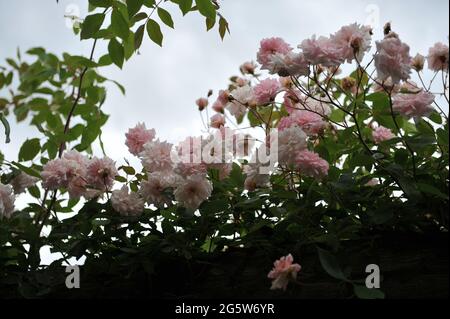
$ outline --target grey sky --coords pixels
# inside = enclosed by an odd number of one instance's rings
[[[229,20],[232,34],[222,43],[216,31],[205,32],[203,19],[195,13],[183,18],[173,5],[176,30],[165,29],[165,43],[162,49],[146,40],[141,50],[141,55],[132,58],[121,71],[114,66],[102,71],[105,75],[122,83],[128,89],[125,98],[113,87],[109,90],[109,98],[104,108],[111,116],[104,132],[107,151],[110,156],[117,159],[126,153],[126,147],[120,143],[126,130],[140,121],[145,121],[149,127],[154,127],[161,138],[176,141],[189,134],[198,134],[202,128],[194,103],[197,97],[204,95],[210,88],[216,91],[226,86],[228,77],[236,73],[241,62],[254,59],[260,39],[271,36],[281,36],[294,46],[313,34],[326,35],[335,31],[342,25],[356,22],[365,23],[372,13],[375,17],[379,12],[380,26],[386,21],[393,21],[395,30],[401,34],[403,40],[411,45],[412,54],[419,52],[426,53],[428,48],[436,41],[447,41],[449,17],[449,0],[408,1],[356,0],[337,1],[331,0],[221,0],[222,12]],[[17,46],[24,50],[34,46],[43,46],[56,53],[67,52],[87,55],[91,43],[87,41],[80,42],[66,26],[64,14],[75,5],[79,7],[82,17],[86,14],[87,0],[61,0],[58,5],[55,0],[0,0],[0,61],[15,54]],[[8,158],[15,159],[22,141],[34,133],[25,125],[17,126],[13,124],[12,131],[13,144],[6,145],[0,140],[0,147]],[[97,57],[105,52],[105,47],[99,46]],[[377,29],[375,37],[380,37],[381,30]]]

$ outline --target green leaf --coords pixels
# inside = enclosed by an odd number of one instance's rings
[[[354,292],[357,297],[361,299],[384,299],[385,297],[384,293],[381,290],[377,289],[370,289],[365,286],[358,285],[354,285]]]
[[[155,5],[155,0],[144,0],[143,3],[146,7],[151,8]]]
[[[18,168],[18,169],[27,174],[31,176],[33,176],[39,178],[41,177],[39,172],[36,171],[32,168],[27,167],[21,164],[16,162],[12,162],[12,164]]]
[[[222,17],[220,17],[219,24],[219,33],[222,39],[223,40],[227,32],[230,33],[228,21]]]
[[[114,38],[110,40],[108,47],[108,51],[112,61],[115,64],[120,68],[122,68],[124,60],[125,55],[123,46]]]
[[[212,19],[210,20],[215,20],[216,14],[216,9],[211,0],[195,0],[197,6],[200,13],[207,18]]]
[[[97,7],[102,7],[106,8],[112,6],[112,0],[89,0],[89,4],[92,6]]]
[[[5,143],[10,143],[10,127],[9,123],[3,113],[4,112],[0,112],[0,120],[2,123],[4,127],[5,133],[6,138]]]
[[[206,27],[207,31],[211,30],[215,25],[216,21],[215,16],[214,19],[206,18]]]
[[[147,32],[151,40],[160,46],[162,46],[163,39],[163,35],[160,28],[159,24],[155,21],[151,19],[149,19],[147,23]]]
[[[105,14],[94,14],[86,17],[82,25],[81,35],[80,33],[81,40],[86,39],[93,38],[98,31],[100,30],[101,26],[102,25],[105,18]]]
[[[417,183],[419,190],[425,193],[436,196],[444,200],[449,200],[449,196],[445,194],[438,189],[432,185],[423,183]]]
[[[317,248],[318,252],[320,261],[323,268],[329,275],[339,280],[348,281],[341,268],[335,256],[334,256],[329,252],[318,247]]]
[[[191,11],[193,4],[193,0],[180,0],[179,2],[179,6],[181,11],[183,15],[185,15],[189,12]]]
[[[130,30],[129,31],[129,26],[127,22],[121,13],[117,10],[113,10],[111,17],[111,28],[114,34],[124,40],[128,38]]]
[[[34,159],[40,151],[41,148],[39,138],[34,138],[36,139],[27,140],[22,146],[19,152],[19,160],[22,161],[29,161]]]
[[[130,18],[134,16],[141,8],[144,2],[143,0],[126,0],[126,2],[128,9],[128,13]]]
[[[174,28],[174,23],[172,17],[168,11],[164,9],[159,7],[158,10],[158,16],[160,17],[161,21],[165,23],[165,24],[171,28]]]
[[[134,46],[135,50],[138,50],[140,47],[142,43],[143,39],[143,37],[145,29],[145,24],[142,24],[144,25],[139,26],[137,30],[136,29],[135,37],[135,41]]]

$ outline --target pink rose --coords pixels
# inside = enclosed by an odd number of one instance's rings
[[[433,110],[432,104],[435,100],[435,96],[428,92],[422,91],[416,94],[398,94],[394,97],[393,102],[393,110],[399,113],[404,116],[409,117],[421,117],[429,115]]]
[[[296,166],[300,172],[300,174],[318,179],[320,179],[328,174],[329,166],[328,162],[323,159],[316,153],[307,150],[303,150],[297,154],[295,162]]]
[[[297,278],[297,276],[301,269],[301,266],[298,264],[293,264],[294,258],[290,253],[288,256],[282,257],[278,260],[274,262],[274,266],[273,270],[268,273],[268,278],[272,279],[272,283],[271,290],[280,289],[286,290],[288,285],[290,281],[295,281]]]
[[[390,140],[391,139],[395,137],[391,130],[382,126],[378,126],[375,130],[372,131],[372,136],[375,143],[378,144],[384,141]]]

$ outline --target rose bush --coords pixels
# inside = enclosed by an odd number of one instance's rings
[[[62,266],[84,256],[83,293],[88,296],[101,291],[103,284],[126,292],[130,285],[148,296],[189,296],[212,295],[220,295],[222,285],[252,291],[239,280],[244,275],[249,285],[263,281],[266,288],[286,290],[292,281],[291,298],[297,289],[307,290],[318,270],[349,286],[357,297],[382,297],[384,293],[367,290],[361,283],[363,269],[351,269],[346,261],[350,255],[364,255],[373,241],[386,233],[415,233],[438,234],[448,232],[448,116],[443,105],[448,109],[448,46],[440,43],[433,46],[427,56],[412,56],[408,45],[387,24],[384,36],[374,43],[372,29],[355,23],[344,27],[328,37],[313,37],[300,42],[297,50],[280,38],[263,39],[256,57],[258,64],[249,61],[240,67],[241,75],[232,77],[229,85],[212,101],[213,92],[195,102],[203,119],[209,108],[217,113],[205,121],[207,135],[188,137],[177,145],[170,144],[142,122],[123,135],[131,156],[141,159],[142,167],[120,166],[104,154],[99,158],[92,153],[92,144],[101,140],[101,128],[109,117],[100,110],[106,100],[105,79],[99,72],[101,67],[113,63],[120,67],[139,47],[145,28],[153,41],[161,45],[162,35],[150,16],[156,10],[164,24],[174,24],[166,11],[153,1],[137,1],[138,5],[112,1],[89,1],[102,12],[89,15],[81,25],[81,39],[109,40],[108,53],[97,60],[64,54],[61,59],[39,47],[26,52],[38,58],[30,64],[20,57],[8,60],[0,75],[0,87],[8,87],[10,96],[0,99],[1,118],[9,139],[8,117],[13,113],[19,122],[29,118],[43,136],[25,141],[15,162],[1,157],[0,220],[0,296],[65,296]],[[222,37],[227,29],[227,22],[217,11],[217,3],[204,0],[186,7],[185,2],[175,1],[185,13],[197,9],[207,18],[208,29],[218,19]],[[40,265],[40,249],[48,246],[62,257],[49,265]],[[20,211],[13,209],[16,196],[26,190],[36,200]],[[324,270],[304,265],[301,258],[317,246],[314,256]],[[106,14],[111,14],[111,26],[101,30]],[[356,251],[345,247],[350,240],[360,244]],[[433,78],[428,85],[423,79],[426,71]],[[215,283],[210,286],[201,286],[205,277]],[[252,255],[261,263],[251,269]],[[150,13],[140,12],[142,5],[152,9]],[[439,80],[443,83],[438,93],[435,89]],[[234,262],[220,261],[230,255]],[[19,85],[13,85],[12,77],[17,77]],[[342,70],[355,70],[346,76]],[[130,29],[145,18],[145,23]],[[274,259],[276,268],[269,272]]]

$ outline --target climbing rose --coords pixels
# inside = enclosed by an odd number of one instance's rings
[[[9,219],[14,211],[14,206],[15,198],[12,187],[8,185],[4,185],[0,182],[0,219],[5,218]]]
[[[153,204],[158,207],[163,207],[165,203],[170,205],[171,201],[166,190],[173,186],[174,175],[158,172],[149,174],[148,180],[141,183],[141,188],[139,192],[143,199],[149,204]]]
[[[337,48],[340,48],[342,56],[345,59],[350,63],[356,58],[360,62],[362,61],[366,52],[370,50],[371,46],[371,40],[372,38],[371,33],[372,31],[370,27],[364,26],[363,27],[356,23],[343,27],[331,37],[331,41],[335,43]]]
[[[44,167],[41,175],[43,182],[43,187],[51,190],[55,190],[59,188],[66,188],[68,191],[71,198],[78,198],[84,195],[86,188],[86,178],[88,159],[80,153],[76,151],[69,151],[60,159],[49,161]]]
[[[416,94],[398,94],[394,96],[393,103],[393,109],[397,112],[404,116],[409,117],[421,117],[429,115],[433,110],[432,104],[435,100],[435,96],[431,93],[422,91]]]
[[[282,77],[295,76],[305,76],[309,75],[310,67],[309,69],[309,64],[305,57],[303,53],[288,52],[287,54],[276,53],[272,57],[270,62],[266,68],[270,74],[277,74]]]
[[[149,173],[160,171],[169,171],[172,169],[173,165],[171,157],[172,144],[165,142],[161,142],[157,139],[156,141],[150,142],[144,145],[144,150],[140,154],[141,159],[144,167]]]
[[[306,149],[307,145],[307,136],[303,130],[299,126],[295,125],[294,126],[287,128],[282,131],[279,131],[278,136],[278,160],[281,165],[289,165],[293,164],[295,159],[295,155],[302,150]],[[271,146],[274,138],[277,136],[272,136]]]
[[[412,59],[409,53],[410,47],[405,44],[395,35],[387,36],[381,41],[376,41],[377,52],[374,57],[376,70],[380,81],[386,81],[390,77],[393,83],[396,84],[403,80],[405,81],[409,79],[411,70],[411,61]]]
[[[372,136],[375,143],[378,144],[384,141],[390,140],[391,139],[395,137],[391,130],[382,126],[380,126],[378,127],[372,131]]]
[[[37,183],[39,179],[35,177],[33,177],[25,173],[21,172],[17,175],[17,176],[12,179],[10,183],[14,190],[14,193],[17,195],[25,192],[26,189],[33,186]]]
[[[134,128],[129,129],[128,133],[126,133],[126,146],[128,146],[129,152],[134,155],[139,155],[144,149],[145,144],[151,141],[155,138],[156,133],[154,129],[146,129],[145,124],[138,123]]]
[[[274,100],[276,96],[280,91],[281,86],[279,81],[274,79],[264,79],[266,80],[262,80],[259,84],[254,87],[253,92],[255,99],[258,104],[263,105],[273,101]]]
[[[245,115],[247,110],[247,106],[253,105],[254,97],[252,88],[249,86],[243,86],[234,90],[229,94],[233,97],[232,101],[226,104],[226,109],[234,116],[238,119]]]
[[[298,264],[293,264],[293,257],[290,253],[288,256],[282,257],[278,260],[274,262],[274,266],[273,270],[269,272],[268,277],[270,279],[272,279],[272,283],[271,290],[280,289],[286,290],[288,285],[290,281],[295,281],[297,278],[297,276],[301,269],[301,266]]]
[[[200,175],[193,175],[184,180],[176,189],[174,193],[176,199],[180,204],[186,208],[194,210],[198,208],[211,194],[213,189],[211,184],[204,176]]]
[[[328,123],[324,121],[322,116],[314,112],[309,111],[305,110],[295,110],[287,117],[282,118],[279,124],[278,128],[281,132],[286,129],[295,125],[299,126],[306,134],[310,136],[314,136],[320,134],[324,130]]]
[[[289,44],[286,43],[283,39],[279,38],[269,38],[267,39],[263,39],[260,44],[260,48],[257,57],[257,61],[261,64],[263,69],[267,69],[270,63],[273,56],[278,53],[282,54],[286,54],[292,50]]]
[[[331,39],[323,36],[316,38],[314,35],[311,39],[307,39],[302,42],[299,46],[303,51],[303,53],[307,61],[313,65],[321,65],[325,67],[334,67],[338,66],[344,62],[345,60],[342,49],[338,47],[337,43]]]
[[[265,187],[269,184],[270,180],[270,174],[262,174],[261,171],[263,164],[258,161],[256,155],[253,155],[252,160],[249,164],[244,167],[244,172],[247,176],[244,185],[245,189],[249,191],[253,191],[261,187]]]
[[[316,153],[307,150],[303,150],[298,153],[295,159],[296,166],[302,175],[308,176],[313,178],[320,179],[328,174],[329,166],[328,162],[323,159]]]
[[[208,105],[209,102],[207,98],[200,98],[196,100],[196,103],[198,107],[199,111],[203,111]]]
[[[178,162],[174,170],[175,173],[183,177],[186,177],[194,175],[201,175],[206,176],[207,174],[207,165],[203,163],[198,163],[190,162],[186,163],[180,162],[179,164]]]
[[[94,157],[90,162],[87,168],[87,180],[90,186],[98,190],[109,190],[112,188],[115,178],[118,174],[115,163],[111,158],[105,157],[101,159]]]
[[[255,70],[256,70],[257,66],[254,62],[245,62],[245,63],[241,65],[240,70],[243,74],[254,74]]]
[[[432,70],[437,72],[442,70],[447,72],[449,68],[449,47],[443,43],[439,42],[429,49],[429,52],[427,60],[428,60],[428,67]]]
[[[412,68],[418,72],[422,71],[424,67],[425,62],[425,58],[423,55],[419,54],[418,54],[412,59],[411,64]]]
[[[215,114],[215,115],[211,117],[211,119],[210,126],[214,128],[219,129],[219,128],[224,126],[225,124],[225,118],[223,115],[219,114]]]
[[[139,195],[133,192],[129,193],[128,187],[124,185],[120,190],[116,190],[112,192],[111,200],[111,204],[115,211],[119,212],[123,216],[138,216],[142,214],[144,210],[145,206],[143,199],[139,197]]]
[[[291,90],[285,93],[284,99],[284,103],[287,111],[291,113],[297,110],[308,110],[319,114],[325,116],[331,115],[331,109],[327,104],[325,98],[318,96],[313,98],[303,95],[300,91],[296,90]]]

